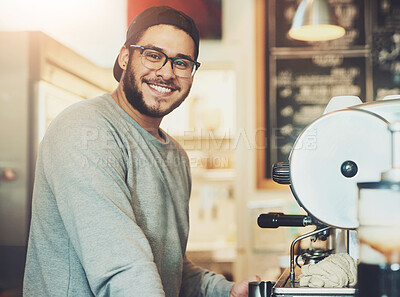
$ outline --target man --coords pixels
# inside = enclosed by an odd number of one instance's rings
[[[189,93],[195,71],[200,65],[197,61],[199,42],[198,31],[192,19],[181,12],[166,6],[148,8],[135,18],[128,29],[127,39],[119,54],[114,67],[114,76],[120,83],[115,91],[74,105],[67,109],[54,120],[41,144],[38,156],[32,207],[32,216],[24,283],[24,296],[56,296],[166,296],[170,297],[185,296],[247,296],[247,282],[258,278],[253,277],[236,284],[226,281],[224,277],[194,266],[185,256],[189,228],[188,219],[188,206],[191,184],[188,158],[178,143],[159,128],[162,118],[181,104]]]

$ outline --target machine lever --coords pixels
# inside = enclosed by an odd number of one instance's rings
[[[293,227],[302,227],[314,224],[313,223],[312,218],[308,216],[300,215],[286,215],[282,213],[270,212],[271,213],[263,214],[259,215],[257,222],[259,227],[264,228],[277,228],[282,226]]]

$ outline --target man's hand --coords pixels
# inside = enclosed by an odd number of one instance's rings
[[[252,276],[247,278],[237,283],[233,286],[231,291],[230,293],[230,297],[248,297],[248,283],[251,282],[261,281],[260,277],[258,276]]]

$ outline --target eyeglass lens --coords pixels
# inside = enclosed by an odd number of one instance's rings
[[[191,61],[187,59],[183,58],[168,58],[164,53],[154,50],[149,49],[145,49],[142,54],[142,64],[146,67],[153,70],[157,70],[162,68],[166,63],[166,59],[171,59],[173,66],[173,70],[176,76],[183,77],[190,77],[194,74],[195,70],[195,64]]]

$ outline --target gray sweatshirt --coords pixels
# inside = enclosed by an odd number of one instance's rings
[[[191,185],[190,170],[187,155],[176,141],[163,132],[165,143],[157,140],[121,109],[109,94],[78,103],[66,109],[52,122],[40,146],[37,162],[32,207],[32,215],[24,280],[24,296],[44,297],[73,296],[111,296],[166,297],[191,296],[227,297],[233,285],[221,276],[194,266],[185,256],[189,228],[188,207]]]

